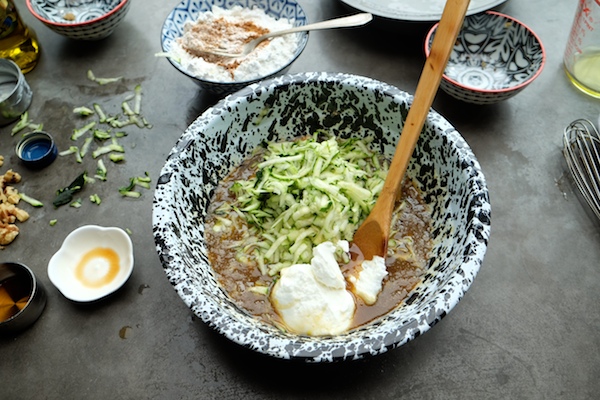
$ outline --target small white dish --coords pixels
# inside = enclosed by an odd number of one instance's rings
[[[76,302],[88,302],[100,299],[116,291],[125,283],[132,273],[134,262],[132,241],[129,236],[124,230],[114,227],[103,227],[95,225],[86,225],[76,229],[66,237],[61,247],[51,258],[48,265],[48,278],[65,297]]]

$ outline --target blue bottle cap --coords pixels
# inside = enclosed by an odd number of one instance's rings
[[[57,158],[58,151],[53,138],[50,134],[40,131],[27,133],[19,142],[16,147],[16,154],[25,166],[34,169],[40,169],[49,165]]]

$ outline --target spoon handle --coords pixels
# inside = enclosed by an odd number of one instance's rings
[[[366,260],[372,259],[374,255],[384,256],[387,252],[387,246],[390,230],[391,218],[407,167],[438,89],[445,68],[459,32],[462,26],[470,0],[447,0],[432,46],[430,54],[426,61],[417,85],[416,91],[401,133],[384,185],[377,201],[370,214],[355,233],[353,242],[363,254]]]
[[[399,189],[411,157],[440,84],[445,69],[458,34],[462,26],[470,0],[448,0],[443,13],[432,44],[430,55],[426,60],[415,93],[414,98],[405,121],[399,141],[397,145],[394,157],[390,166],[390,171],[388,176],[391,190],[395,196],[399,193]]]
[[[371,21],[373,18],[372,14],[368,13],[360,13],[345,17],[337,18],[292,28],[268,33],[259,38],[261,41],[267,38],[299,32],[328,29],[334,28],[353,27],[363,25]]]

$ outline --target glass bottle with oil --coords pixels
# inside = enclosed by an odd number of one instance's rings
[[[566,73],[570,80],[577,88],[594,97],[600,98],[600,0],[579,0],[579,4],[577,10],[568,41],[567,47],[564,56],[564,65]]]
[[[20,68],[24,74],[30,71],[37,65],[40,50],[38,41],[35,32],[24,23],[19,14],[13,0],[0,0],[0,58],[7,58],[13,60]]]

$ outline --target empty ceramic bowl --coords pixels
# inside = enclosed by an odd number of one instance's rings
[[[490,104],[511,98],[525,88],[539,76],[544,66],[546,58],[544,48],[538,36],[525,24],[507,15],[492,11],[466,17],[447,65],[440,86],[442,90],[457,99],[474,104]],[[438,24],[435,24],[429,32],[425,41],[425,52],[428,57]]]
[[[245,9],[260,9],[269,17],[279,20],[287,20],[294,26],[301,26],[307,24],[307,18],[300,4],[295,0],[273,0],[268,2],[257,0],[242,0],[234,2],[225,2],[218,0],[182,0],[168,15],[162,27],[161,39],[162,49],[165,54],[173,54],[177,39],[184,35],[185,24],[196,22],[200,14],[212,11],[214,6],[224,10],[229,10],[234,7],[241,7]],[[169,62],[178,70],[204,89],[218,95],[224,95],[229,94],[257,81],[285,73],[303,51],[308,41],[308,32],[303,32],[294,34],[297,39],[292,55],[285,60],[277,62],[274,68],[266,68],[271,60],[280,58],[275,56],[266,57],[264,61],[253,63],[256,74],[244,74],[242,78],[231,81],[225,81],[221,79],[213,78],[209,75],[199,74],[194,72],[190,62],[185,62],[178,56],[168,57]],[[215,68],[214,64],[206,66],[211,69]]]
[[[0,334],[13,334],[25,329],[34,323],[40,316],[44,309],[46,304],[46,294],[42,284],[37,279],[32,270],[23,264],[14,262],[0,263]]]
[[[91,1],[69,0],[55,0],[51,1],[41,0],[26,0],[27,6],[32,15],[52,30],[68,38],[86,40],[98,40],[109,36],[122,21],[127,13],[131,4],[131,0],[99,0]]]
[[[254,351],[277,358],[316,362],[352,360],[384,353],[425,333],[456,306],[473,281],[483,260],[490,229],[490,207],[485,180],[474,154],[458,132],[438,113],[430,111],[406,174],[417,182],[433,214],[432,231],[433,247],[424,277],[400,304],[386,314],[347,332],[329,336],[309,336],[294,334],[263,321],[237,306],[220,283],[209,259],[204,223],[215,189],[224,178],[256,149],[268,142],[278,142],[326,131],[339,137],[366,138],[373,150],[389,158],[393,155],[412,98],[409,94],[382,82],[350,74],[316,72],[283,76],[251,85],[227,97],[206,111],[188,127],[171,151],[158,179],[153,206],[153,222],[156,247],[168,278],[181,298],[201,320],[232,341]]]
[[[87,225],[76,229],[67,236],[61,247],[51,258],[48,265],[48,276],[50,280],[65,297],[76,302],[88,302],[100,299],[116,291],[125,283],[132,273],[134,262],[132,242],[128,234],[120,228],[91,225]]]

